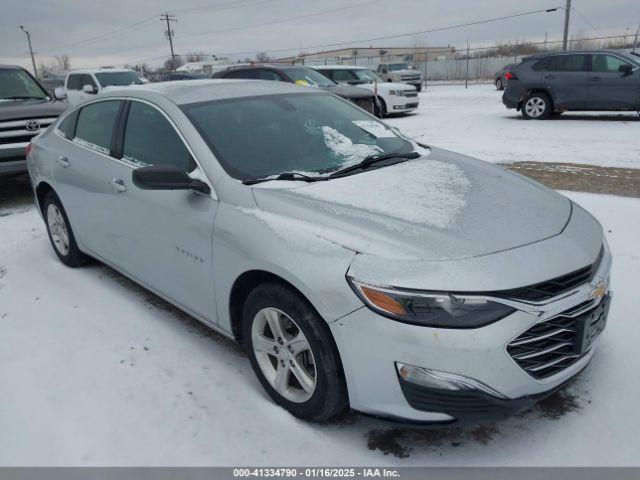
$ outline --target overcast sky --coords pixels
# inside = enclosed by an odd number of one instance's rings
[[[248,52],[269,51],[272,57],[291,56],[301,49],[308,52],[339,47],[312,47],[333,43],[354,41],[352,46],[413,46],[418,41],[430,46],[463,46],[469,39],[475,46],[502,40],[542,39],[547,32],[551,41],[561,38],[564,12],[532,14],[511,19],[420,35],[373,41],[366,39],[439,28],[563,5],[565,0],[321,0],[109,0],[103,1],[59,0],[0,0],[0,63],[16,63],[30,67],[26,37],[18,26],[23,25],[30,31],[37,62],[53,55],[68,54],[73,67],[95,67],[144,61],[152,65],[161,63],[170,50],[159,15],[166,11],[175,15],[179,22],[173,23],[176,53],[201,52],[220,55],[231,54],[234,59],[252,55]],[[573,0],[571,33],[592,37],[613,34],[634,35],[640,21],[640,0]]]

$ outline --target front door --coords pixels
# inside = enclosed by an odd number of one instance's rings
[[[213,225],[219,202],[210,196],[188,190],[142,190],[132,183],[132,173],[135,168],[150,165],[173,165],[190,172],[197,168],[190,151],[174,126],[157,107],[133,100],[125,110],[126,122],[121,143],[122,159],[114,163],[115,173],[106,180],[113,186],[109,202],[111,220],[107,226],[102,248],[117,266],[144,284],[213,323],[217,323],[213,278]]]
[[[594,54],[592,58],[592,68],[588,75],[588,87],[587,96],[588,108],[596,110],[616,110],[620,109],[631,110],[640,108],[640,73],[637,67],[629,73],[620,72],[620,67],[626,66],[633,69],[633,65],[619,57],[611,54]]]

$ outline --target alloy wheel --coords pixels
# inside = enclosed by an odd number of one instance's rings
[[[544,99],[536,96],[537,97],[532,97],[528,99],[525,105],[525,110],[528,116],[532,118],[537,118],[541,116],[545,111],[546,107],[546,103]]]
[[[50,203],[47,208],[47,222],[52,241],[55,247],[60,254],[60,255],[65,256],[69,254],[69,245],[70,243],[68,230],[63,216],[59,208],[55,204]]]
[[[300,328],[293,319],[279,309],[268,307],[261,310],[255,315],[251,328],[252,347],[258,364],[262,373],[272,387],[287,400],[298,403],[305,402],[311,398],[315,390],[317,383],[315,361],[309,342]]]

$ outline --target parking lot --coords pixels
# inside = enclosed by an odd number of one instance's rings
[[[0,180],[0,338],[9,339],[0,346],[0,378],[4,379],[0,408],[0,464],[6,465],[158,465],[305,464],[360,465],[385,463],[403,465],[632,465],[640,448],[636,400],[640,392],[635,376],[640,364],[636,349],[640,326],[637,320],[640,222],[640,117],[636,114],[591,114],[567,113],[554,120],[524,122],[516,111],[507,111],[500,102],[500,94],[489,85],[473,85],[469,89],[459,86],[433,86],[420,94],[420,107],[416,114],[388,119],[389,123],[421,141],[500,164],[559,189],[594,214],[602,223],[614,255],[613,276],[614,299],[607,327],[592,363],[572,384],[529,411],[499,423],[445,428],[413,428],[352,414],[326,426],[298,421],[271,402],[260,386],[242,349],[108,268],[96,263],[80,269],[65,268],[55,257],[24,177]]]

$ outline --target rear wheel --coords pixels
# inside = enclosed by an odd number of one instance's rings
[[[521,110],[523,117],[528,120],[533,119],[539,120],[546,119],[551,115],[552,109],[551,99],[546,93],[540,92],[535,92],[528,95],[524,101]]]
[[[275,283],[259,285],[248,297],[243,310],[243,333],[252,367],[263,387],[274,401],[295,416],[306,420],[325,421],[337,415],[348,407],[347,390],[338,353],[327,325],[299,294],[282,285]]]
[[[43,214],[45,221],[49,238],[56,254],[61,261],[66,265],[70,267],[76,267],[82,265],[87,261],[88,257],[78,249],[68,218],[59,198],[52,190],[45,197],[43,204]]]
[[[498,90],[502,90],[504,89],[502,80],[501,78],[497,78],[495,82],[496,89]]]

